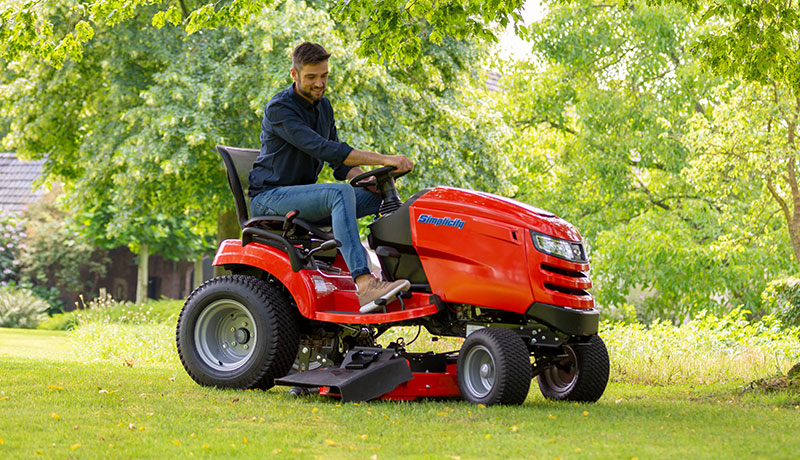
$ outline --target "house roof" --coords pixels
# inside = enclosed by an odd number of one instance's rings
[[[39,200],[45,192],[41,189],[33,190],[33,182],[41,176],[44,160],[28,161],[19,161],[14,153],[0,153],[0,210],[17,214],[21,212],[31,203]]]
[[[486,83],[487,90],[492,91],[501,91],[502,89],[500,85],[499,81],[502,75],[496,71],[489,71]]]

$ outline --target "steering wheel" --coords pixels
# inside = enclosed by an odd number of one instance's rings
[[[384,166],[370,171],[367,171],[358,175],[350,180],[350,184],[355,187],[366,187],[378,184],[390,178],[395,179],[403,176],[409,172],[408,171],[401,173],[395,173],[396,167],[394,166]],[[369,181],[365,182],[360,182],[364,179],[373,176],[377,179],[375,183]]]
[[[408,171],[400,173],[395,173],[396,167],[392,166],[384,166],[363,173],[356,176],[350,180],[350,184],[354,187],[366,187],[375,185],[379,192],[382,198],[379,213],[381,215],[387,215],[399,208],[403,204],[396,189],[394,179],[398,178],[408,173]],[[364,178],[375,176],[375,182],[361,182]]]

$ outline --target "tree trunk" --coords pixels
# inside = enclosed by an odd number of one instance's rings
[[[203,281],[203,256],[194,261],[194,270],[192,288],[197,288]]]
[[[800,115],[800,98],[796,98],[796,103],[794,117],[788,121],[788,138],[787,140],[789,153],[787,163],[787,181],[789,184],[791,212],[787,217],[790,239],[796,262],[800,268],[800,185],[798,181],[796,167],[796,156],[795,133]]]
[[[241,231],[236,214],[232,209],[219,214],[217,221],[217,242],[219,248],[219,244],[226,239],[237,239],[241,237]],[[221,276],[229,273],[224,268],[214,266],[214,276]]]
[[[138,267],[136,295],[136,304],[141,304],[145,302],[147,298],[147,291],[149,275],[149,249],[148,245],[143,243],[140,246]]]

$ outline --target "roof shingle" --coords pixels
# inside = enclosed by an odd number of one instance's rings
[[[34,190],[32,186],[34,181],[40,177],[44,160],[25,162],[18,160],[15,153],[0,153],[0,210],[16,214],[20,213],[31,203],[39,200],[44,193],[42,189]]]

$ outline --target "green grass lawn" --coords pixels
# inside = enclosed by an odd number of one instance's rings
[[[686,385],[656,386],[612,384],[597,404],[552,403],[544,400],[534,385],[524,406],[485,408],[459,401],[342,403],[322,397],[290,398],[283,387],[264,392],[217,390],[198,386],[174,363],[148,366],[109,361],[84,363],[74,358],[72,338],[62,333],[0,329],[0,458],[181,458],[192,457],[263,458],[351,458],[355,459],[430,458],[439,459],[538,458],[546,459],[631,458],[798,458],[800,452],[800,394],[742,392],[741,385],[690,386]]]

